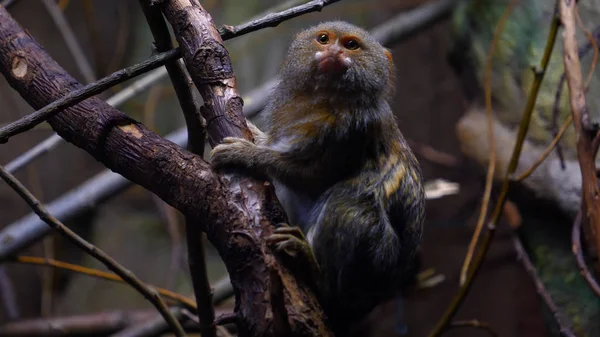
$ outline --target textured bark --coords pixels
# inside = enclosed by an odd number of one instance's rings
[[[274,223],[285,221],[285,216],[270,185],[232,175],[219,175],[201,158],[162,138],[98,98],[90,98],[57,114],[48,120],[53,129],[63,138],[86,151],[107,167],[151,191],[165,201],[202,225],[209,239],[218,250],[228,269],[236,295],[236,312],[239,317],[238,324],[241,336],[325,336],[330,335],[323,322],[322,312],[312,291],[294,278],[288,269],[277,262],[262,238],[270,234]],[[0,7],[0,71],[11,85],[31,106],[38,109],[82,85],[68,74],[15,22],[4,8]],[[242,103],[236,91],[212,86],[201,90],[209,108],[213,104],[212,112],[225,111],[222,115],[207,120],[212,142],[217,142],[225,136],[249,136],[240,108]],[[214,72],[203,72],[211,55],[228,55],[223,46],[210,40],[194,41],[192,36],[187,36],[184,43],[180,41],[188,69],[195,70],[207,81],[224,80],[228,87],[235,88],[235,81],[228,57],[220,64],[208,63]],[[185,12],[174,12],[183,20],[190,19]],[[189,49],[200,46],[202,51],[189,55]],[[208,21],[200,23],[207,26],[212,22]],[[200,34],[197,39],[206,38]],[[220,99],[224,94],[227,99]]]

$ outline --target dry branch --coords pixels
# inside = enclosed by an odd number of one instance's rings
[[[584,216],[588,221],[591,237],[588,241],[591,245],[591,250],[597,252],[600,247],[600,191],[596,176],[595,157],[597,149],[594,149],[593,142],[594,132],[591,128],[585,96],[576,36],[576,26],[575,19],[577,10],[575,0],[560,0],[560,16],[564,29],[563,33],[564,47],[564,64],[565,74],[569,90],[570,103],[573,121],[577,136],[576,148],[582,177],[582,193]],[[600,271],[600,265],[597,263],[597,271]]]
[[[289,326],[292,335],[325,336],[329,334],[323,323],[321,311],[313,294],[296,281],[288,271],[278,264],[263,244],[261,237],[271,235],[272,223],[285,222],[285,216],[273,193],[263,194],[263,184],[251,184],[236,177],[216,175],[202,159],[157,135],[99,99],[94,97],[62,111],[48,120],[53,129],[66,140],[85,150],[110,169],[153,192],[166,202],[189,216],[201,222],[210,240],[218,250],[228,270],[237,295],[236,311],[239,317],[239,326],[246,336],[267,336],[275,334],[269,298],[270,281],[274,270],[282,283]],[[10,84],[33,108],[40,108],[82,86],[70,76],[13,20],[5,9],[0,8],[0,70]],[[214,134],[217,140],[233,134]],[[197,63],[187,64],[194,74]],[[180,43],[183,49],[191,46]],[[291,296],[298,300],[290,301]]]
[[[558,327],[562,337],[574,337],[576,336],[570,328],[565,325],[560,311],[547,290],[538,274],[536,269],[525,249],[522,244],[520,239],[515,235],[513,238],[513,242],[517,255],[517,259],[521,261],[525,270],[529,275],[534,284],[535,287],[538,294],[552,315]]]
[[[534,79],[530,89],[526,105],[523,112],[519,127],[515,144],[512,152],[510,161],[494,208],[491,216],[487,224],[488,231],[484,234],[480,248],[467,275],[465,283],[461,285],[451,302],[444,312],[442,316],[428,335],[430,337],[438,337],[444,332],[456,314],[460,306],[466,297],[477,274],[490,247],[496,231],[496,227],[502,215],[509,191],[511,186],[512,176],[516,171],[519,159],[532,116],[533,109],[553,50],[559,25],[558,18],[553,18],[549,31],[541,62],[541,67],[534,72]]]
[[[572,243],[572,251],[575,256],[577,265],[579,269],[581,275],[592,291],[596,296],[600,298],[600,286],[588,268],[585,260],[583,256],[583,252],[581,242],[581,229],[582,215],[579,211],[573,224],[571,241]]]
[[[66,270],[77,273],[116,282],[123,282],[123,279],[116,274],[82,266],[43,257],[22,256],[18,256],[7,261],[10,262],[27,264],[43,266]],[[170,299],[189,309],[190,310],[195,311],[196,309],[194,301],[182,295],[169,290],[150,285],[157,290],[159,294],[166,298]]]

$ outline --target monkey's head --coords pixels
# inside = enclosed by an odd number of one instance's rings
[[[328,95],[357,95],[378,98],[392,90],[393,64],[390,52],[363,29],[343,21],[335,21],[322,23],[299,33],[289,49],[287,57],[282,70],[282,79],[289,86],[294,86],[298,89],[311,91]]]

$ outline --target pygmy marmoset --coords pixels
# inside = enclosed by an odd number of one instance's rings
[[[308,253],[316,260],[321,303],[333,330],[339,336],[345,335],[352,325],[368,314],[376,305],[393,296],[414,258],[420,242],[424,217],[424,192],[420,167],[398,128],[388,100],[393,92],[394,69],[391,54],[366,31],[348,23],[339,21],[323,23],[299,33],[290,48],[280,73],[279,82],[272,93],[264,110],[269,122],[265,134],[249,122],[257,144],[238,138],[227,138],[212,150],[212,165],[217,168],[241,168],[244,172],[271,180],[292,225],[301,227],[280,226],[269,240],[275,250],[287,252],[310,246]]]

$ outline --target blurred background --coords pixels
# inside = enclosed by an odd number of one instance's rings
[[[460,270],[479,213],[489,152],[485,122],[480,112],[482,55],[488,51],[491,34],[508,1],[495,0],[481,1],[466,1],[422,30],[390,46],[397,72],[396,94],[392,103],[401,130],[415,151],[427,181],[442,178],[460,185],[457,193],[428,201],[420,269],[429,271],[429,282],[424,282],[404,296],[402,320],[408,327],[405,336],[426,336],[457,292]],[[514,250],[515,232],[523,242],[567,325],[581,336],[599,336],[600,303],[582,282],[570,251],[570,228],[578,200],[578,168],[554,174],[550,167],[542,166],[530,184],[518,185],[511,193],[497,235],[468,297],[456,319],[476,319],[488,323],[499,336],[555,336],[557,326]],[[152,38],[137,0],[83,0],[71,1],[21,0],[4,2],[12,16],[80,83],[89,83],[152,55]],[[69,226],[134,272],[141,280],[193,297],[187,268],[184,232],[180,214],[139,186],[131,186],[66,221]],[[7,262],[0,267],[0,324],[14,320],[152,308],[146,300],[127,286],[61,270]],[[295,32],[321,21],[340,19],[371,29],[402,13],[439,0],[343,0],[325,9],[226,42],[243,96],[275,76]],[[520,72],[539,62],[553,10],[553,0],[522,0],[501,41],[512,48],[501,49],[495,74],[506,80],[492,88],[499,93],[494,102],[499,106],[496,114],[498,161],[497,178],[502,178],[512,147],[515,128],[524,105],[529,81]],[[18,172],[16,176],[41,200],[49,203],[103,171],[104,167],[83,151],[62,141],[50,152]],[[185,125],[169,79],[165,76],[118,108],[163,136]],[[217,26],[240,24],[283,2],[271,0],[202,0]],[[50,235],[19,254],[42,256],[104,270],[104,267],[56,235]],[[379,306],[364,325],[364,336],[398,336],[398,316],[396,300]],[[543,105],[536,110],[537,133],[529,138],[519,170],[526,170],[553,136],[547,109]],[[0,147],[0,162],[4,165],[54,133],[45,123]],[[0,229],[23,219],[31,210],[10,188],[0,183]],[[5,124],[33,111],[1,78],[0,83],[0,123]],[[227,273],[218,255],[210,246],[207,255],[211,281],[216,281]],[[587,13],[580,12],[584,25],[593,30],[599,4],[580,0]],[[446,333],[450,336],[484,336],[484,331],[463,327]],[[568,169],[573,165],[572,135],[563,142]],[[557,41],[551,67],[560,68],[562,45]],[[133,79],[99,95],[106,99],[137,80]],[[567,194],[559,188],[549,191],[553,183],[568,183],[566,177],[574,179]],[[512,76],[516,86],[511,95],[502,90]],[[591,52],[582,57],[584,70],[593,61]],[[231,300],[218,308],[225,311],[233,309]],[[465,8],[466,2],[477,3],[480,8]],[[66,30],[70,30],[78,47],[74,47]],[[547,162],[559,165],[556,153]],[[560,125],[566,114],[561,110]]]

